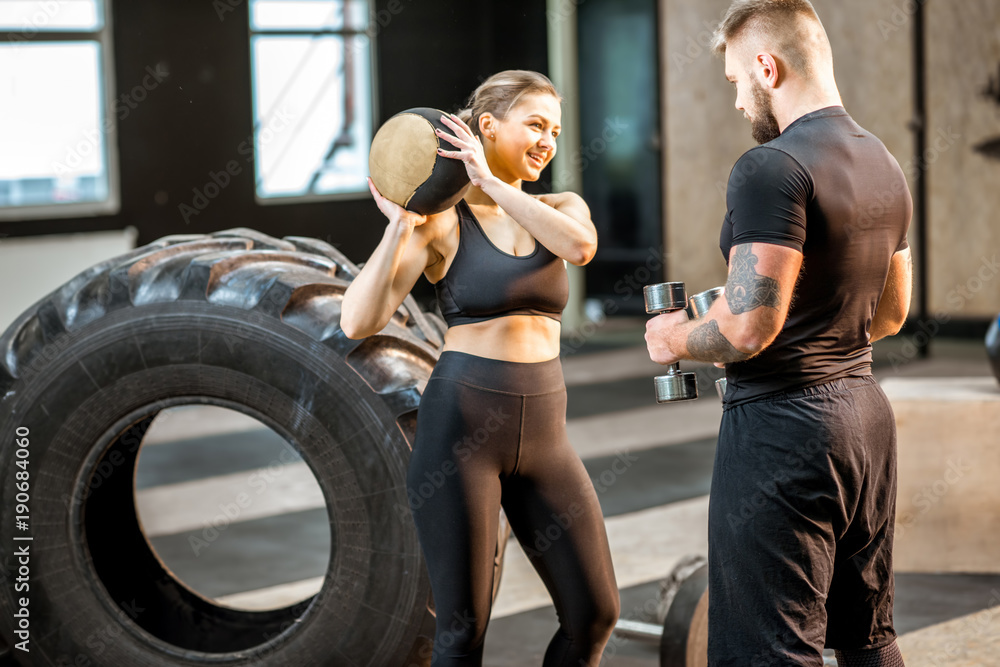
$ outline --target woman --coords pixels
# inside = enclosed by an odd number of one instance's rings
[[[541,74],[519,70],[499,73],[485,81],[473,94],[463,116],[444,116],[441,121],[455,133],[438,132],[455,150],[438,149],[440,156],[464,161],[471,181],[470,191],[456,207],[436,215],[420,216],[389,202],[369,183],[377,204],[390,221],[382,240],[345,294],[340,325],[347,336],[358,339],[382,330],[422,272],[435,287],[448,328],[444,348],[422,397],[407,482],[410,497],[422,498],[410,506],[427,563],[438,618],[432,667],[481,665],[485,632],[491,608],[498,515],[502,504],[514,533],[552,595],[561,623],[545,654],[544,667],[597,665],[618,616],[619,600],[603,518],[594,487],[565,434],[566,392],[560,362],[560,315],[569,295],[564,259],[580,266],[593,259],[597,234],[584,201],[573,193],[532,196],[520,190],[523,180],[536,181],[555,153],[561,118],[560,99],[551,82]]]

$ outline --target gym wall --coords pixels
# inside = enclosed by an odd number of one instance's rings
[[[936,318],[996,317],[1000,307],[1000,130],[1000,5],[994,0],[966,0],[961,3],[926,2],[926,46],[928,115],[928,188],[929,312]]]
[[[993,159],[974,151],[974,146],[990,139],[1000,140],[1000,91],[991,99],[984,93],[992,77],[1000,79],[1000,6],[990,0],[969,0],[960,12],[950,3],[926,3],[926,50],[928,202],[928,319],[974,322],[976,330],[1000,310],[1000,276],[992,258],[1000,253],[1000,226],[994,213],[1000,206],[1000,147],[995,147]],[[710,52],[710,35],[729,5],[729,0],[661,0],[662,68],[665,77],[663,124],[665,131],[664,234],[667,241],[667,280],[684,280],[696,291],[725,283],[726,268],[717,244],[725,209],[725,189],[731,167],[741,154],[754,145],[747,120],[734,107],[735,93],[724,77],[724,64]],[[847,109],[860,124],[881,138],[907,174],[914,194],[917,159],[911,121],[914,117],[913,13],[917,0],[813,0],[832,41],[838,83]],[[910,242],[916,254],[917,239],[911,226]],[[915,315],[920,295],[915,291],[913,305]]]
[[[117,125],[122,207],[116,215],[44,220],[0,221],[0,281],[18,285],[18,298],[0,295],[0,331],[26,307],[76,273],[93,265],[94,243],[104,249],[101,260],[121,253],[123,242],[143,245],[168,234],[206,233],[233,227],[249,227],[274,236],[297,235],[320,238],[337,246],[356,262],[364,261],[381,237],[386,221],[367,193],[355,199],[304,203],[259,205],[254,198],[254,172],[239,149],[253,135],[248,2],[196,0],[111,0],[115,68],[113,83],[119,95],[130,91],[147,76],[147,66],[169,74]],[[397,111],[416,106],[436,106],[455,112],[479,83],[495,71],[515,67],[546,72],[548,60],[545,3],[528,0],[487,0],[443,3],[412,0],[375,0],[376,127]],[[192,203],[194,188],[202,188],[234,158],[245,166],[205,209],[186,221],[178,206]],[[420,280],[416,296],[432,291]]]

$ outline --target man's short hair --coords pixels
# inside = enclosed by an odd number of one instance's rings
[[[724,55],[728,44],[746,36],[758,36],[765,39],[778,55],[786,60],[788,65],[800,73],[807,75],[811,72],[811,54],[804,38],[802,18],[809,19],[822,25],[810,0],[735,0],[722,20],[714,36],[713,50],[720,55]]]

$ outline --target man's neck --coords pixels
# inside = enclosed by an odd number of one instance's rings
[[[775,99],[774,115],[778,121],[779,127],[782,132],[790,125],[801,117],[821,109],[837,106],[843,106],[842,99],[835,84],[824,87],[817,87],[809,91],[804,91],[800,94],[791,95],[787,104],[782,105]]]

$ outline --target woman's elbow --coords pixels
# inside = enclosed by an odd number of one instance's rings
[[[354,308],[347,307],[347,302],[342,305],[339,325],[341,330],[347,338],[356,340],[364,338],[371,334],[370,326],[366,326],[364,322],[360,320]]]
[[[340,322],[340,328],[341,330],[347,338],[356,340],[366,337],[365,332],[353,321],[342,316]]]
[[[577,266],[583,266],[587,264],[593,259],[596,254],[597,248],[596,242],[583,242],[577,246],[571,256],[565,259],[570,263]]]

